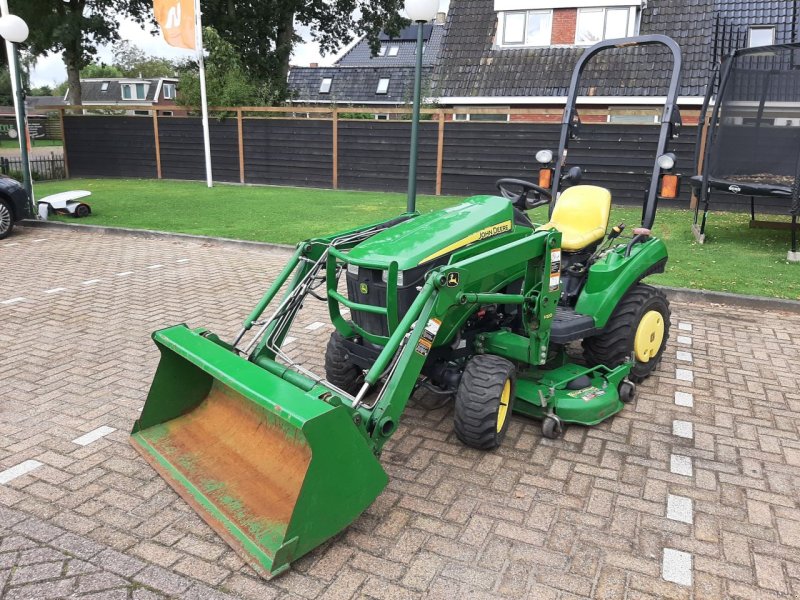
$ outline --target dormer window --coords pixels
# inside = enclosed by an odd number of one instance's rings
[[[172,83],[163,83],[163,96],[165,100],[171,100],[176,98],[176,84]]]
[[[383,57],[386,55],[387,49],[385,46],[381,46],[379,50],[378,51],[377,56],[382,57]]]
[[[752,48],[754,47],[769,46],[775,44],[775,26],[759,26],[757,27],[750,27],[748,34],[748,47]]]
[[[379,80],[377,89],[375,94],[382,95],[387,95],[388,91],[390,80],[389,78],[383,78]]]
[[[399,50],[399,46],[391,46],[388,51],[388,56],[393,57],[398,56]]]
[[[101,92],[107,92],[109,88],[110,82],[106,81],[107,82],[103,82],[101,86]]]
[[[321,94],[329,94],[332,86],[332,78],[323,78],[320,85],[319,92]]]
[[[627,7],[609,7],[607,8],[579,8],[577,16],[575,43],[579,45],[591,45],[603,40],[610,39],[623,38],[633,33],[631,26],[631,10]]]
[[[502,46],[545,46],[550,45],[552,25],[552,10],[531,10],[529,11],[512,11],[503,13],[502,24]]]
[[[121,85],[122,91],[122,98],[125,100],[146,100],[147,89],[150,85],[143,83],[126,83]]]

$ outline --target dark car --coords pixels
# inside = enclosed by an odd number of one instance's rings
[[[0,239],[6,238],[11,232],[15,223],[23,219],[32,217],[30,205],[27,194],[22,186],[15,180],[6,176],[0,176]]]

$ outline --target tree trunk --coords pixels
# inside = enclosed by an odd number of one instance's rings
[[[294,11],[287,11],[282,17],[281,21],[278,27],[276,43],[276,55],[279,67],[277,77],[278,81],[284,86],[286,86],[288,77],[291,54],[293,49],[295,33],[294,26]]]
[[[69,103],[77,106],[82,105],[82,94],[80,78],[80,67],[75,64],[76,62],[72,57],[72,53],[66,52],[64,54],[64,60],[67,70],[69,90]]]

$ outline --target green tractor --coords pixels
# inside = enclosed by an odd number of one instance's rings
[[[664,294],[641,279],[663,270],[668,257],[664,242],[651,234],[657,203],[671,185],[675,157],[666,150],[680,123],[675,103],[679,87],[680,51],[674,41],[661,35],[603,42],[586,51],[575,68],[555,163],[547,150],[536,155],[542,164],[539,183],[508,179],[497,182],[502,196],[476,196],[454,207],[426,214],[411,211],[392,220],[302,242],[231,343],[206,330],[178,325],[153,334],[162,358],[140,419],[135,423],[131,442],[168,482],[259,572],[270,577],[349,525],[372,503],[389,481],[377,458],[397,428],[410,397],[419,388],[455,400],[455,434],[469,447],[490,450],[502,444],[513,412],[541,420],[543,436],[556,439],[566,423],[590,426],[612,417],[636,396],[636,386],[658,366],[668,338],[671,314]],[[608,231],[611,195],[607,189],[579,184],[580,168],[567,166],[567,146],[579,127],[576,105],[581,73],[589,59],[609,48],[657,44],[665,46],[673,53],[674,67],[652,178],[645,200],[642,226],[623,240],[621,225]],[[325,301],[335,331],[327,345],[324,377],[295,362],[283,348],[283,342],[304,302]],[[549,203],[554,199],[548,224],[533,225],[525,211]],[[582,340],[584,361],[575,362],[564,348]]]

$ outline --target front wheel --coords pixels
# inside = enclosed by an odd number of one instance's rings
[[[344,343],[345,339],[338,331],[334,331],[331,336],[326,349],[325,360],[325,368],[327,381],[342,390],[352,395],[356,395],[364,383],[364,373],[359,367],[351,362],[349,354]]]
[[[4,239],[9,236],[13,229],[14,225],[14,221],[13,214],[9,205],[4,201],[0,199],[0,239]]]
[[[513,364],[501,357],[490,355],[475,355],[467,364],[463,372],[455,398],[454,425],[456,436],[466,445],[477,449],[488,450],[496,448],[500,445],[508,430],[515,394],[516,370]]]
[[[601,364],[613,369],[623,363],[633,356],[635,364],[628,377],[633,383],[640,383],[652,374],[660,363],[669,337],[670,321],[670,312],[669,303],[663,292],[652,286],[644,284],[637,284],[630,289],[617,306],[605,327],[600,333],[583,341],[584,356],[591,365]]]

